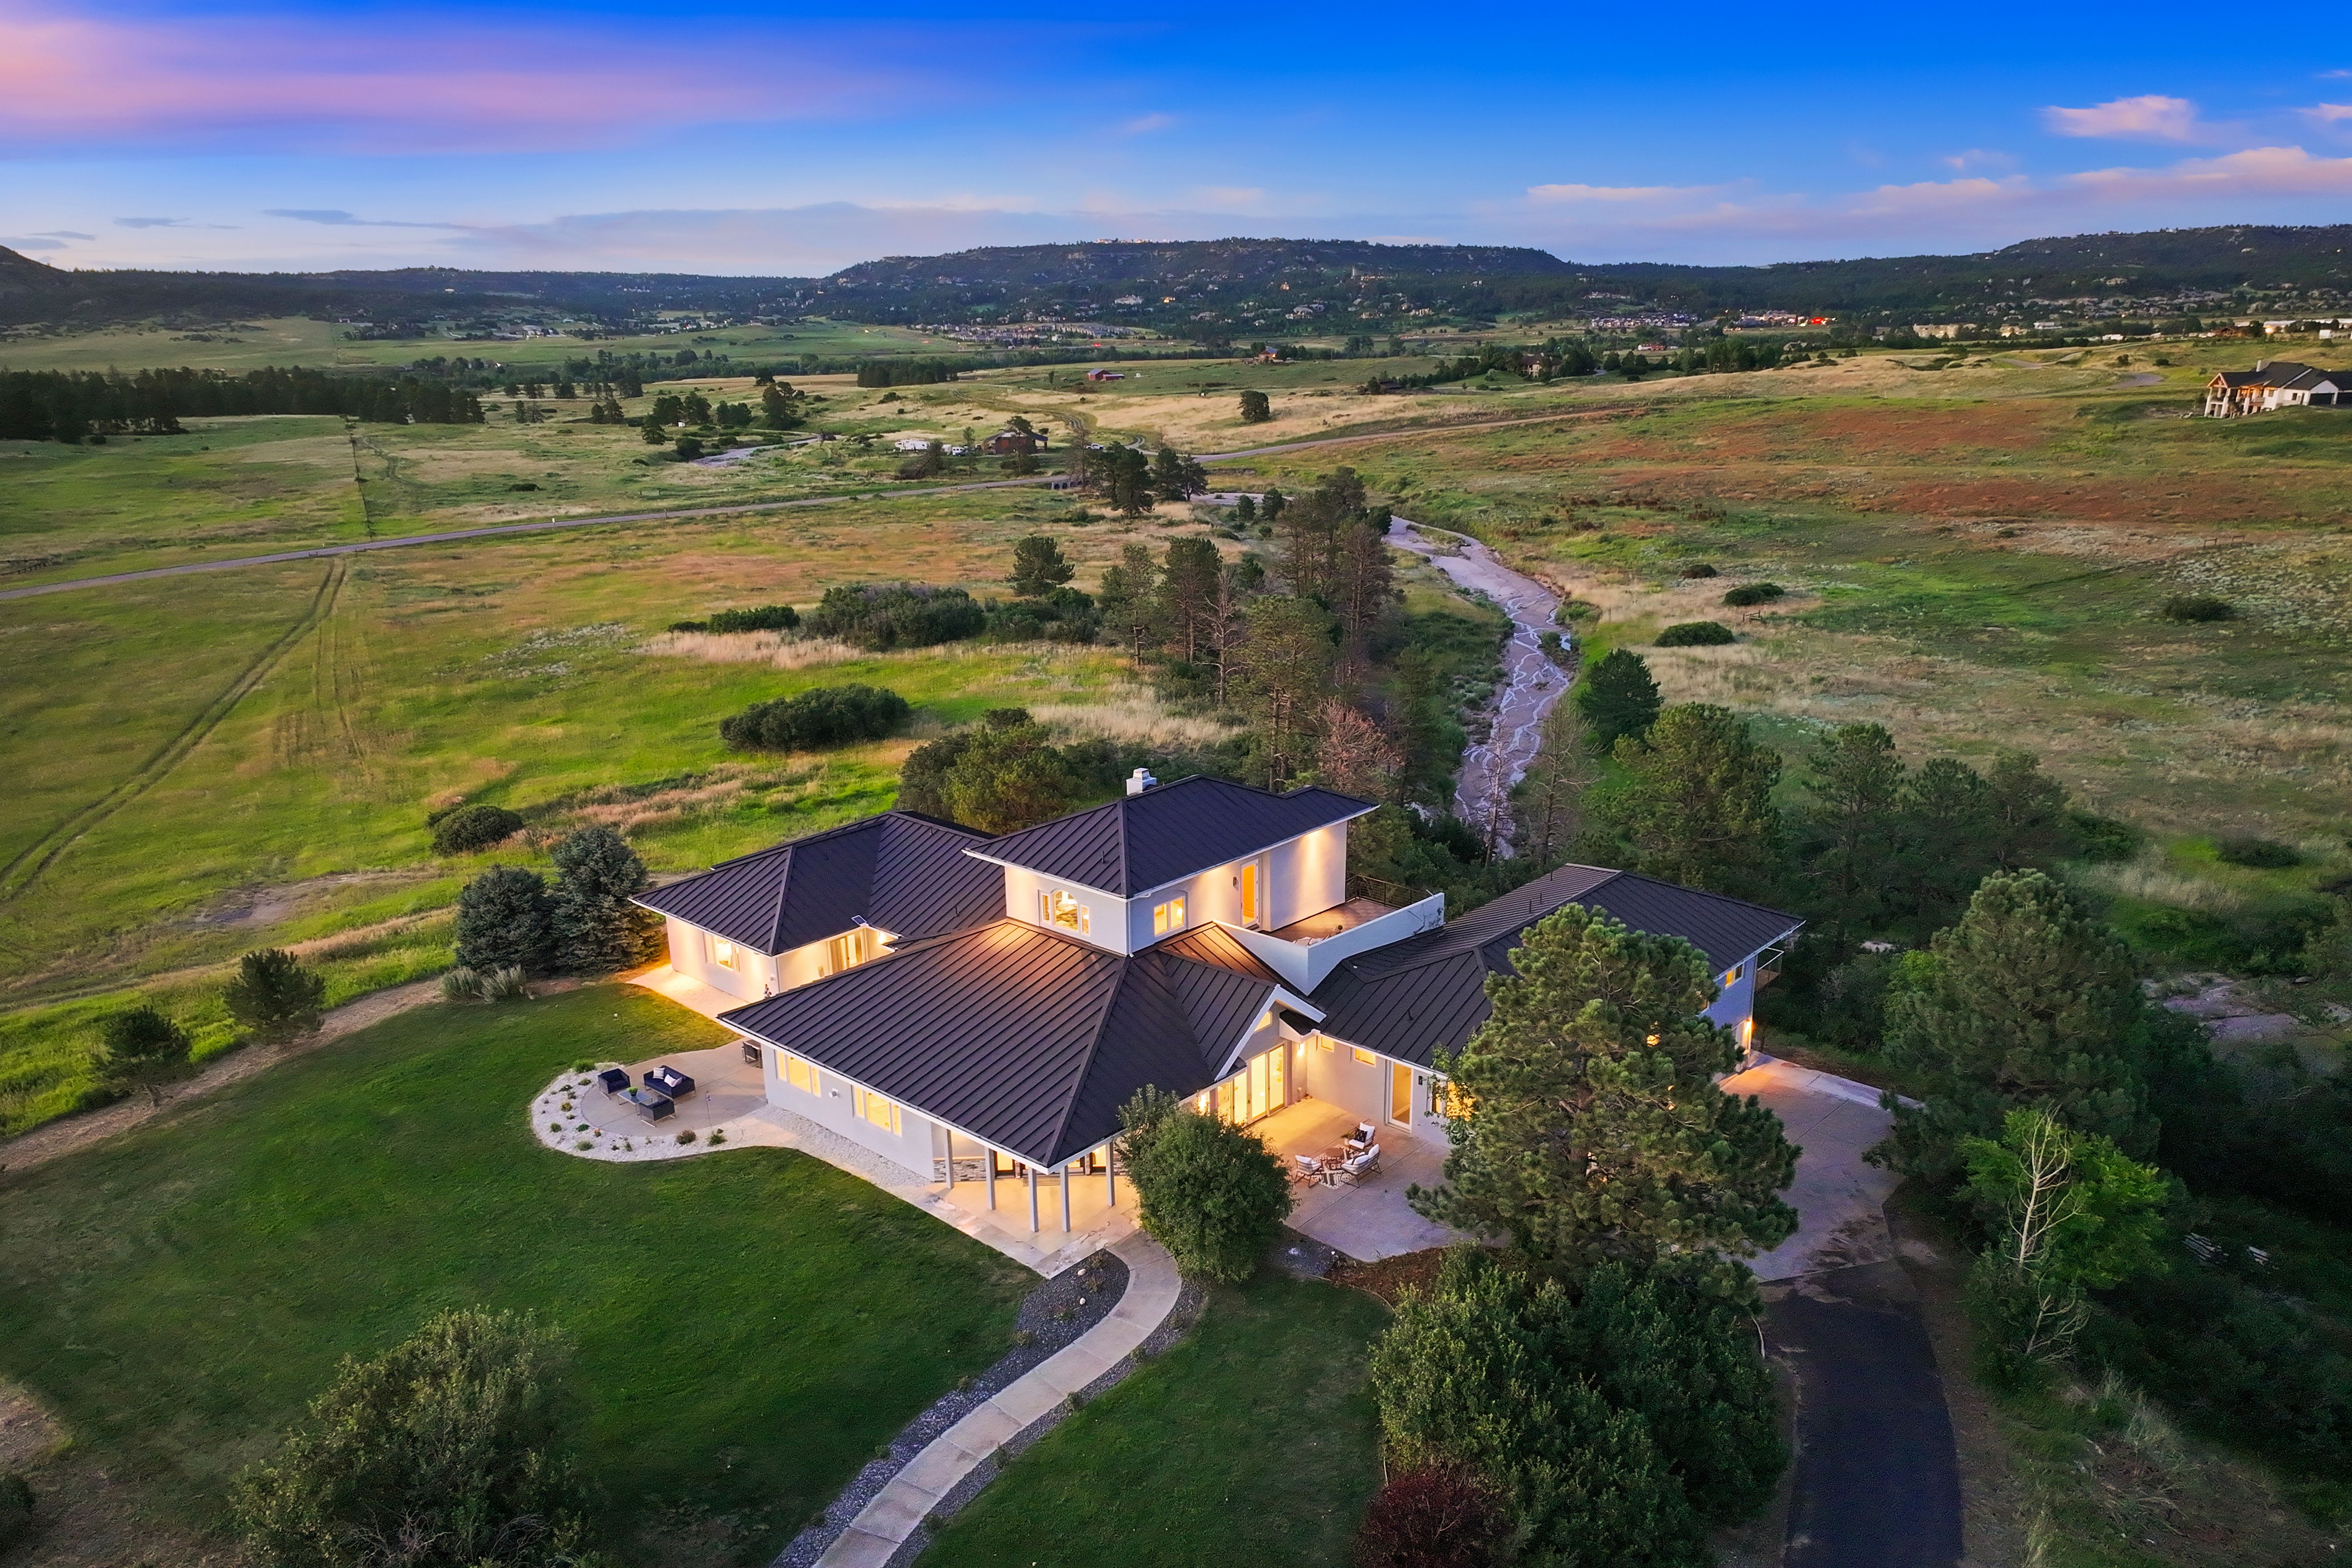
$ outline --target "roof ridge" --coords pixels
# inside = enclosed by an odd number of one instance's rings
[[[782,869],[776,879],[776,890],[767,926],[769,949],[772,954],[782,952],[782,931],[788,893],[791,884],[794,860],[793,850],[798,847],[795,842],[781,846],[785,854]]]
[[[1110,990],[1096,1016],[1092,1036],[1077,1066],[1068,1094],[1063,1102],[1045,1144],[1049,1159],[1057,1149],[1101,1051],[1111,1020],[1125,989],[1139,967],[1129,954],[1108,954],[1118,961],[1118,968]]]
[[[1677,883],[1645,873],[1631,870],[1620,870],[1613,874],[1618,878],[1635,878],[1656,886],[1667,888],[1682,892],[1738,904],[1775,916],[1791,920],[1801,925],[1807,922],[1783,910],[1738,896]]]

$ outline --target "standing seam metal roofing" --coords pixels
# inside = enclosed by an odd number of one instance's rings
[[[1203,774],[1151,788],[974,847],[975,854],[1125,898],[1151,889],[1374,810],[1375,805],[1314,785],[1280,795]]]
[[[1492,1011],[1484,985],[1487,974],[1512,973],[1510,956],[1526,928],[1570,902],[1599,910],[1637,930],[1689,940],[1718,974],[1801,927],[1794,915],[1727,896],[1691,889],[1635,873],[1572,865],[1559,868],[1431,933],[1343,962],[1309,999],[1327,1012],[1324,1032],[1385,1056],[1427,1067],[1436,1047],[1458,1051]]]
[[[1056,1165],[1117,1134],[1118,1107],[1147,1083],[1181,1095],[1205,1088],[1224,1055],[1273,995],[1271,982],[1156,950],[1126,958],[1013,920],[905,946],[890,956],[721,1015],[722,1022],[1039,1165]]]
[[[636,903],[771,955],[849,931],[859,918],[901,937],[918,939],[978,924],[1003,914],[1003,873],[962,852],[986,841],[986,835],[915,813],[893,810],[721,863],[708,872],[648,891]]]

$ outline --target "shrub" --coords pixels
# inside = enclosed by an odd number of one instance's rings
[[[241,957],[238,974],[225,989],[224,999],[233,1020],[255,1038],[275,1041],[313,1032],[319,1027],[326,986],[325,978],[303,967],[292,954],[283,950],[270,949],[249,952]]]
[[[1171,1253],[1183,1271],[1220,1283],[1238,1283],[1251,1277],[1293,1205],[1281,1160],[1248,1131],[1185,1108],[1172,1097],[1145,1089],[1121,1110],[1126,1162],[1138,1194],[1139,1224]]]
[[[520,966],[509,965],[492,971],[481,976],[478,983],[481,1000],[493,1003],[501,1001],[529,999],[525,973]]]
[[[1767,582],[1739,584],[1727,592],[1720,600],[1723,605],[1733,607],[1745,607],[1775,601],[1784,596],[1785,589],[1778,584]]]
[[[1664,647],[1726,645],[1737,641],[1734,632],[1719,623],[1711,621],[1695,621],[1672,625],[1661,631],[1654,640],[1654,646]]]
[[[2235,618],[2237,613],[2233,605],[2222,599],[2208,595],[2180,595],[2168,598],[2160,605],[2159,614],[2166,618],[2178,622],[2195,623],[2221,622]]]
[[[416,1568],[554,1568],[590,1552],[583,1518],[590,1501],[565,1449],[578,1421],[578,1403],[568,1384],[569,1345],[527,1317],[455,1310],[432,1318],[408,1341],[372,1362],[346,1357],[334,1381],[271,1458],[240,1476],[232,1497],[233,1517],[257,1559],[289,1568],[360,1568],[394,1560]]]
[[[911,706],[893,690],[859,684],[814,689],[793,697],[757,704],[721,721],[721,741],[736,750],[806,750],[883,738],[901,728],[911,715]]]
[[[0,1472],[0,1552],[30,1539],[34,1523],[35,1497],[29,1483],[20,1475],[14,1472]]]
[[[1717,567],[1711,563],[1702,562],[1685,563],[1679,570],[1678,575],[1684,579],[1703,579],[1717,577],[1720,574]]]
[[[2117,862],[2131,859],[2146,841],[2146,833],[2132,824],[2074,809],[2067,814],[2074,833],[2079,858],[2094,862]]]
[[[805,621],[809,630],[816,636],[836,638],[870,651],[929,646],[974,637],[985,625],[985,609],[961,589],[906,583],[831,587]]]
[[[686,1130],[677,1134],[676,1142],[680,1145],[691,1145],[696,1140],[696,1133],[690,1130]]]
[[[523,818],[509,809],[486,804],[463,805],[446,814],[434,823],[433,848],[437,855],[446,856],[479,852],[505,840],[523,827]]]
[[[538,873],[518,867],[497,867],[468,882],[460,892],[455,923],[455,950],[458,963],[485,975],[499,968],[517,967],[528,973],[546,972],[553,955],[552,908],[545,883]]]
[[[2218,840],[2215,849],[2217,858],[2228,864],[2254,868],[2284,868],[2300,865],[2303,858],[2298,851],[2286,844],[2253,836],[2233,836]]]
[[[482,976],[470,967],[460,965],[444,973],[439,982],[439,994],[445,1002],[478,1001],[483,999]]]
[[[1402,1470],[1393,1475],[1374,1497],[1356,1537],[1351,1558],[1356,1568],[1488,1568],[1503,1560],[1503,1548],[1511,1528],[1508,1511],[1496,1489],[1474,1472],[1458,1466],[1437,1465]]]
[[[557,963],[574,973],[602,973],[622,969],[651,954],[658,919],[630,900],[650,884],[643,861],[614,829],[600,825],[575,831],[558,842],[551,854],[560,877],[552,897],[551,925]]]
[[[727,609],[716,613],[705,620],[688,620],[671,623],[667,629],[673,632],[698,632],[729,634],[772,630],[792,630],[799,626],[800,618],[796,610],[789,605],[773,605],[763,606]]]
[[[1660,693],[1644,660],[1630,648],[1618,647],[1589,664],[1574,690],[1574,702],[1588,724],[1591,743],[1597,751],[1607,752],[1618,739],[1645,733],[1661,712]]]
[[[152,1005],[142,1005],[109,1016],[100,1028],[109,1063],[127,1072],[140,1073],[185,1061],[191,1041],[187,1031]]]
[[[1245,424],[1270,422],[1274,416],[1267,394],[1258,390],[1244,390],[1239,394],[1239,410],[1241,421]]]

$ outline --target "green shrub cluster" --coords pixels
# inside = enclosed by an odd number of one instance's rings
[[[2164,618],[2185,623],[2207,623],[2234,619],[2238,612],[2228,601],[2210,595],[2179,595],[2165,599],[2158,611]]]
[[[903,728],[912,713],[911,706],[894,690],[859,684],[818,688],[787,698],[759,703],[721,721],[720,737],[730,748],[745,751],[811,750],[884,738]]]
[[[1175,1099],[1147,1088],[1121,1110],[1123,1159],[1138,1195],[1139,1222],[1174,1257],[1182,1271],[1216,1282],[1237,1283],[1251,1277],[1293,1206],[1286,1176],[1278,1158],[1255,1135],[1220,1120],[1195,1112]]]
[[[1727,591],[1720,601],[1724,605],[1733,607],[1745,607],[1776,601],[1784,596],[1786,591],[1781,585],[1769,581],[1740,584]]]
[[[964,589],[908,583],[839,585],[827,590],[815,609],[805,618],[808,630],[815,636],[835,638],[870,651],[932,646],[975,637],[986,626],[986,610]]]
[[[464,805],[428,816],[427,822],[433,832],[433,847],[436,855],[450,856],[479,852],[504,841],[524,826],[524,818],[509,809],[488,804]]]
[[[1660,632],[1654,640],[1654,646],[1662,647],[1716,646],[1729,644],[1737,641],[1735,633],[1717,621],[1693,621],[1668,626]]]
[[[2293,847],[2277,841],[2252,836],[2237,836],[2221,838],[2215,846],[2216,858],[2228,864],[2254,868],[2287,868],[2302,864],[2302,855]]]
[[[1672,1280],[1610,1264],[1591,1273],[1578,1293],[1465,1246],[1450,1254],[1432,1289],[1407,1292],[1371,1356],[1372,1384],[1391,1461],[1405,1467],[1459,1466],[1488,1480],[1510,1500],[1525,1563],[1607,1563],[1615,1568],[1701,1568],[1713,1563],[1707,1528],[1751,1515],[1769,1500],[1787,1456],[1778,1433],[1770,1375],[1757,1352],[1754,1332],[1737,1308]]]
[[[692,632],[729,634],[772,630],[793,630],[800,625],[800,616],[793,605],[772,605],[764,606],[732,608],[717,612],[705,620],[687,620],[671,623],[667,629],[672,632]]]

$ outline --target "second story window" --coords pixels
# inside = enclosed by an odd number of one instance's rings
[[[1040,923],[1049,926],[1057,926],[1081,933],[1090,932],[1090,908],[1077,902],[1074,896],[1063,889],[1040,892]]]
[[[1153,909],[1153,930],[1155,935],[1163,935],[1183,929],[1186,920],[1184,897],[1179,896],[1168,900],[1155,905]]]

